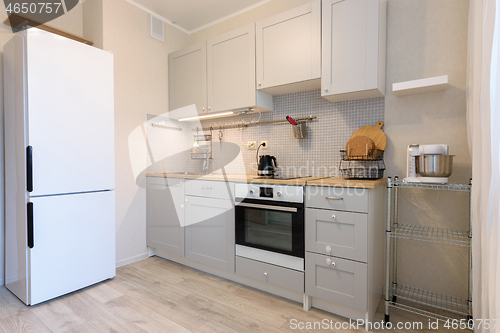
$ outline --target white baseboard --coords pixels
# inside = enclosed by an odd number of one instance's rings
[[[131,263],[145,259],[149,257],[150,256],[148,252],[145,252],[145,253],[131,257],[121,260],[117,261],[116,263],[116,267],[120,267]]]
[[[0,286],[3,286],[5,284],[5,280],[2,276],[0,279]]]

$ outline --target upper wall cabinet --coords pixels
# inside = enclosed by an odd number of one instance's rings
[[[384,97],[385,93],[386,34],[386,24],[387,4],[386,0],[323,0],[322,17],[322,44],[323,48],[322,57],[322,96],[333,102],[380,97]]]
[[[263,20],[256,23],[256,65],[257,89],[273,94],[280,94],[320,88],[321,64],[321,0],[316,0],[304,5]]]
[[[207,45],[208,95],[208,107],[209,112],[231,110],[248,107],[261,106],[267,109],[272,109],[272,98],[270,95],[256,91],[255,74],[255,24],[251,24],[208,40]]]
[[[199,114],[251,108],[256,108],[261,111],[272,111],[272,96],[264,92],[256,91],[255,68],[255,23],[246,26],[169,54],[169,81],[170,111],[186,106],[195,104]],[[179,118],[184,116],[180,110],[173,117],[170,113],[171,118]]]
[[[206,42],[204,41],[178,51],[169,54],[169,106],[171,111],[189,105],[195,104],[199,113],[204,113],[207,109],[207,97]]]

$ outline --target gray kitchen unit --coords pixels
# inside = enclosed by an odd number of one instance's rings
[[[384,226],[386,186],[379,184],[376,188],[325,186],[306,186],[305,233],[305,294],[310,298],[304,303],[348,318],[372,321],[378,305],[383,295],[384,269]]]
[[[382,180],[372,183],[366,182],[360,187],[357,182],[346,183],[337,179],[312,181],[303,186],[305,203],[304,215],[305,249],[304,271],[271,264],[265,260],[253,259],[236,254],[235,229],[235,183],[230,181],[214,180],[168,178],[158,177],[147,177],[147,244],[151,254],[302,303],[305,310],[315,307],[352,319],[372,320],[383,293],[384,271],[384,242],[386,182]],[[264,185],[267,189],[272,185]]]
[[[220,181],[213,181],[193,180],[178,178],[154,177],[147,177],[147,244],[151,255],[157,255],[164,258],[185,264],[207,271],[215,269],[234,272],[235,268],[234,247],[234,212],[232,194],[234,183],[228,183]],[[199,262],[200,266],[192,265]]]

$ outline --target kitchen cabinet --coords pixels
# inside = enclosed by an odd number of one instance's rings
[[[328,253],[335,256],[363,262],[367,263],[367,248],[368,240],[367,233],[368,229],[367,222],[367,214],[318,209],[308,208],[305,215],[306,227],[308,231],[306,235],[305,243],[306,251],[320,253]]]
[[[169,109],[173,110],[190,105],[195,104],[199,114],[206,111],[207,104],[206,53],[206,42],[204,41],[178,51],[169,54]]]
[[[185,232],[185,258],[217,268],[232,272],[234,272],[235,262],[234,213],[234,209],[231,201],[222,199],[190,196],[186,196],[185,203],[185,207],[186,211],[185,216],[186,225]]]
[[[306,186],[305,233],[305,294],[313,297],[312,302],[313,306],[321,308],[327,304],[323,309],[354,319],[372,320],[383,292],[384,264],[384,233],[383,229],[385,218],[385,203],[387,189],[384,185],[372,189],[364,188],[346,188],[334,186]],[[320,305],[314,303],[319,301]]]
[[[368,290],[368,280],[367,264],[339,258],[329,258],[322,255],[306,252],[306,293],[311,296],[320,298],[346,307],[355,309],[363,312],[367,312]]]
[[[146,213],[147,229],[147,246],[180,256],[184,256],[184,211],[183,207],[184,201],[184,179],[177,179],[153,177],[147,177],[147,190],[146,195],[147,209]]]
[[[281,94],[321,88],[321,0],[316,0],[263,20],[256,22],[256,65],[257,89],[273,94]]]
[[[301,272],[286,268],[258,261],[236,256],[236,273],[243,276],[279,287],[300,293],[304,293],[304,272]]]
[[[170,111],[189,105],[195,104],[199,115],[232,110],[247,110],[251,108],[255,108],[262,112],[272,110],[273,104],[271,95],[256,90],[255,67],[255,23],[251,24],[169,54],[169,87]],[[174,119],[193,115],[185,115],[172,112],[169,116]]]
[[[386,0],[323,0],[322,15],[322,75],[321,80],[323,97],[333,102],[371,98],[384,97],[385,93],[386,39],[386,24],[387,4]]]

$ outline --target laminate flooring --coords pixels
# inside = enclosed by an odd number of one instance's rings
[[[352,328],[338,329],[347,319],[314,308],[309,311],[302,310],[302,304],[273,295],[157,257],[153,257],[118,268],[115,278],[32,307],[26,306],[4,287],[0,287],[0,332],[10,333],[17,332],[72,332],[76,333],[115,332],[156,332],[191,333],[226,332],[230,333],[249,332],[277,333],[292,332],[352,332],[357,330]],[[391,308],[391,322],[423,322],[423,332],[449,332],[446,328],[427,329],[428,319]],[[383,302],[381,302],[374,320],[380,323],[383,318]],[[394,330],[375,329],[376,332],[405,331],[418,331],[413,329],[405,330]],[[322,328],[317,325],[328,322],[328,329]]]

